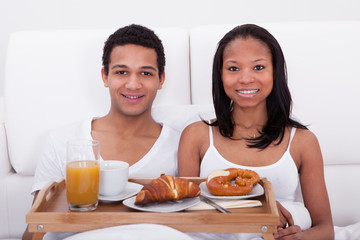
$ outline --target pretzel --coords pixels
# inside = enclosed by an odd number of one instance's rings
[[[251,192],[254,185],[258,183],[260,179],[259,175],[255,172],[251,170],[236,168],[231,168],[223,170],[215,170],[208,175],[206,183],[207,188],[211,194],[215,195],[224,196],[239,196],[247,194]]]

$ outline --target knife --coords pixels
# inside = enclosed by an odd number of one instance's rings
[[[200,195],[200,200],[212,206],[219,211],[223,213],[230,213],[232,212],[222,207],[210,199],[202,195]]]

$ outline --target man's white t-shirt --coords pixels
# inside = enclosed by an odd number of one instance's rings
[[[50,133],[45,145],[39,162],[36,169],[32,193],[42,188],[48,183],[52,181],[60,182],[66,175],[66,142],[72,139],[92,139],[91,132],[91,124],[93,119],[88,119],[80,123],[73,124],[69,126],[61,128]],[[163,173],[175,176],[177,175],[177,151],[181,132],[174,129],[169,126],[162,124],[162,130],[159,137],[146,155],[129,168],[129,177],[158,177]]]

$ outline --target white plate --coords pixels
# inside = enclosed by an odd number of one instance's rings
[[[113,196],[104,196],[99,194],[99,200],[110,201],[120,201],[124,199],[128,198],[136,194],[142,189],[143,185],[131,182],[128,182],[125,188],[121,194]]]
[[[224,199],[228,200],[237,199],[245,199],[263,195],[264,194],[264,190],[262,186],[260,184],[256,184],[251,192],[245,195],[237,196],[219,196],[211,194],[207,188],[206,183],[207,182],[203,182],[200,184],[201,194],[202,194],[207,197],[214,199]]]
[[[193,206],[199,202],[200,201],[199,197],[193,198],[187,198],[176,201],[169,201],[162,203],[151,203],[143,206],[139,205],[135,205],[136,196],[123,200],[123,204],[129,207],[130,208],[142,211],[153,212],[163,212],[161,213],[170,212],[174,212],[181,211]]]

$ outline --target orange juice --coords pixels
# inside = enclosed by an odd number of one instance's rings
[[[66,179],[67,199],[70,204],[77,205],[84,205],[96,203],[98,201],[99,181],[99,165],[97,161],[81,160],[83,161],[76,161],[68,163],[66,167]]]

